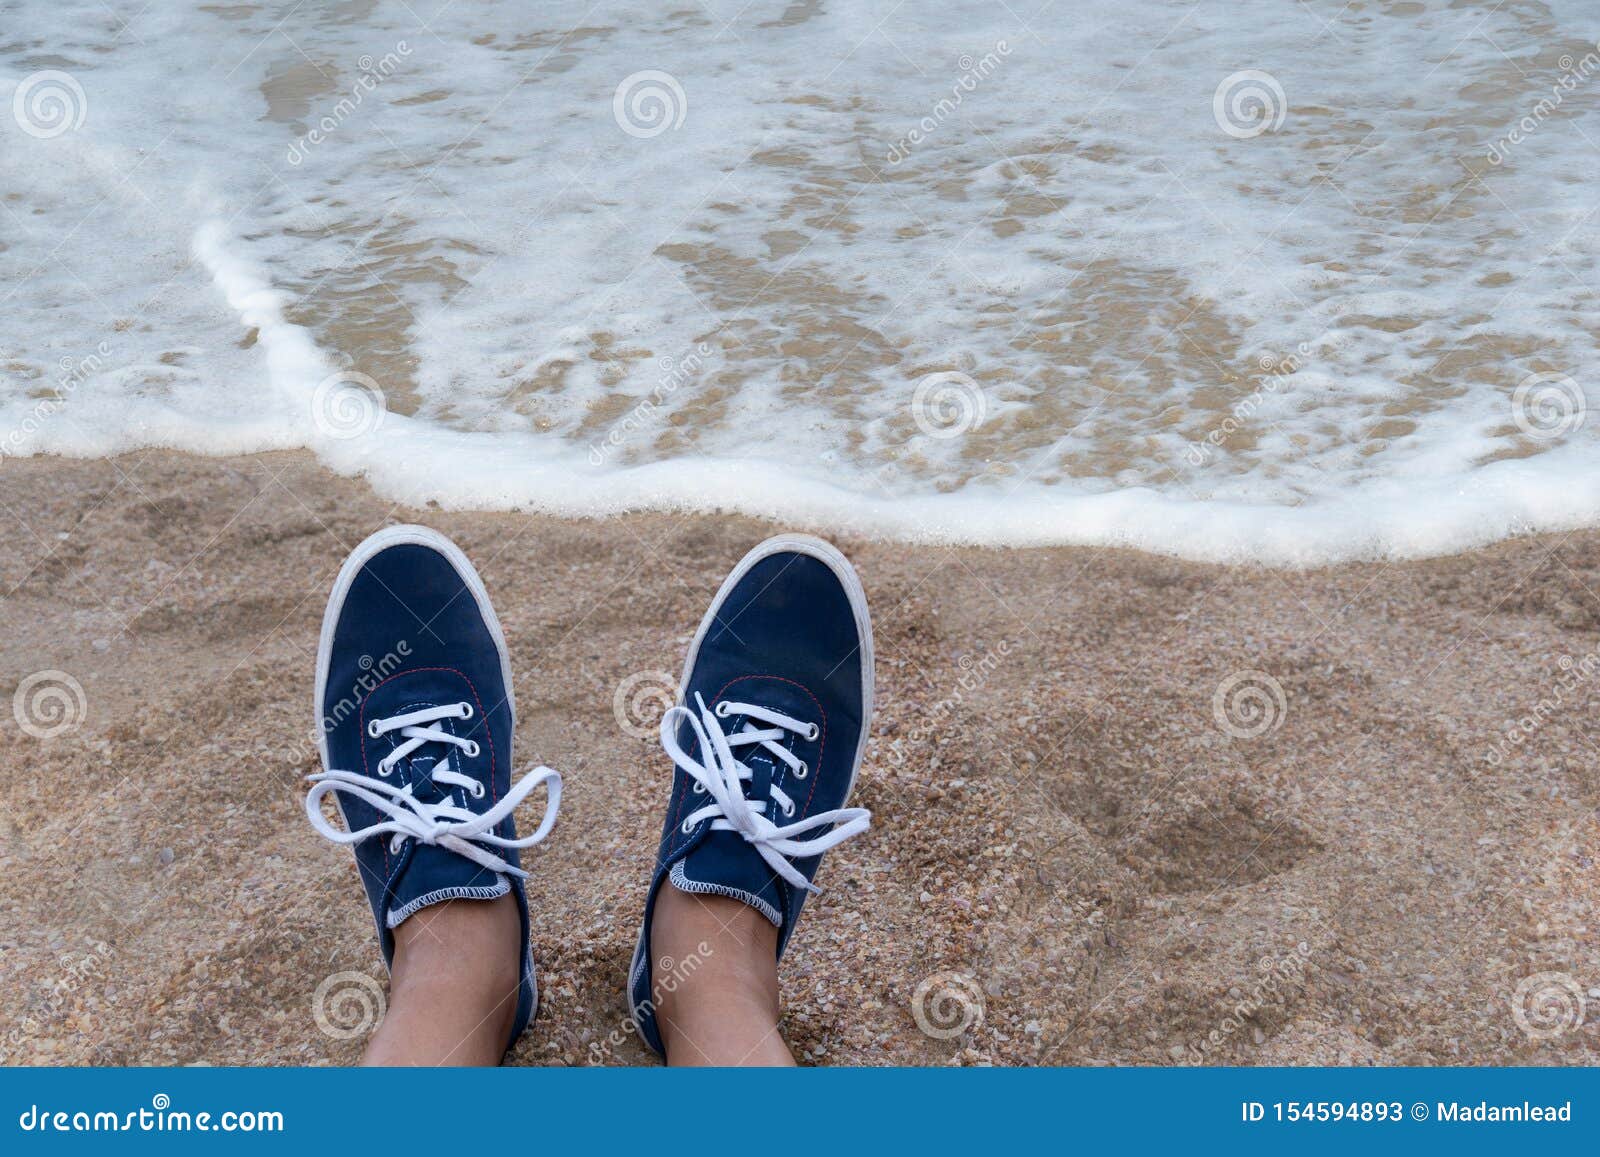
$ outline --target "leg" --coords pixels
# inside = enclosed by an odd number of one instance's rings
[[[646,1045],[674,1065],[793,1065],[793,1058],[778,1032],[777,956],[793,932],[824,853],[869,827],[870,812],[846,805],[862,762],[872,705],[873,671],[871,636],[864,591],[851,565],[830,544],[800,535],[780,535],[751,550],[723,583],[692,641],[679,702],[662,717],[661,742],[675,769],[644,918],[628,979],[632,1019]]]
[[[422,1065],[498,1065],[504,1055],[517,1007],[520,921],[514,900],[508,895],[492,901],[455,900],[425,908],[396,928],[389,1009],[370,1041],[362,1063],[377,1066]]]
[[[543,766],[513,778],[509,652],[480,577],[456,545],[427,527],[397,526],[378,531],[357,547],[339,571],[324,619],[316,675],[323,770],[312,776],[305,814],[315,830],[336,843],[352,846],[391,980],[391,1004],[365,1055],[368,1064],[497,1064],[534,1015],[536,1000],[521,852],[546,838],[559,808],[560,776]],[[545,814],[535,833],[519,839],[512,811],[540,786],[546,787]],[[340,826],[324,809],[331,794],[339,802]]]
[[[778,1031],[777,929],[758,912],[740,901],[719,896],[686,894],[669,885],[663,889],[652,917],[652,948],[657,1014],[669,1064],[681,1066],[794,1065],[793,1058]]]

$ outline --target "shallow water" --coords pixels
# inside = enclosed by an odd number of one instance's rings
[[[99,455],[154,444],[219,453],[302,446],[399,500],[586,513],[645,507],[735,509],[857,530],[967,542],[1115,542],[1199,557],[1294,562],[1444,552],[1520,531],[1600,524],[1596,447],[1600,138],[1600,25],[1574,0],[1519,5],[1139,0],[1117,5],[710,3],[663,15],[654,4],[597,4],[578,24],[493,3],[160,5],[121,18],[99,2],[0,7],[0,452]]]

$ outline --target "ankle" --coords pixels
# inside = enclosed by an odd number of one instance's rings
[[[515,1015],[522,963],[521,924],[513,898],[506,896],[491,901],[465,900],[448,901],[419,911],[395,930],[395,953],[391,971],[391,1002],[421,1008],[448,1008],[456,1018],[488,1022],[499,1030],[499,1040],[508,1037]]]
[[[651,931],[651,979],[659,1029],[671,1064],[704,1064],[793,1063],[776,1032],[780,1013],[776,963],[777,929],[756,910],[726,897],[686,894],[667,884],[658,896]]]

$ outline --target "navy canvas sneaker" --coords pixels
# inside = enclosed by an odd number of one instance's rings
[[[662,719],[661,742],[676,767],[655,869],[628,983],[635,1022],[649,1048],[664,1055],[652,997],[650,930],[655,903],[662,887],[735,898],[758,910],[779,929],[777,952],[781,958],[825,851],[868,828],[870,812],[846,807],[866,745],[873,695],[873,646],[866,597],[853,567],[832,545],[809,536],[780,535],[752,549],[724,581],[689,648],[677,703]]]
[[[395,927],[423,908],[448,900],[515,896],[522,927],[521,980],[510,1048],[536,1011],[537,993],[529,941],[529,917],[518,850],[542,841],[554,823],[559,804],[561,777],[549,768],[539,767],[512,783],[511,760],[515,714],[506,642],[480,578],[462,552],[443,535],[421,526],[394,526],[377,532],[357,547],[339,573],[322,623],[315,692],[323,772],[312,776],[305,809],[315,829],[336,842],[351,844],[375,919],[385,965],[393,963]],[[545,814],[535,834],[518,840],[512,812],[541,783],[547,787]],[[322,814],[321,800],[333,795],[346,828],[339,832]]]

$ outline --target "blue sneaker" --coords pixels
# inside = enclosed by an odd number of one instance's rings
[[[562,779],[551,768],[539,767],[512,784],[511,758],[515,714],[506,642],[481,580],[460,549],[441,534],[420,526],[394,526],[375,533],[356,548],[337,577],[321,629],[315,691],[323,772],[312,776],[305,810],[315,829],[333,841],[353,845],[386,965],[393,963],[394,929],[421,909],[447,900],[515,895],[522,926],[522,956],[517,1009],[508,1050],[535,1014],[537,995],[519,850],[540,842],[555,823]],[[547,787],[545,814],[535,834],[518,840],[512,812],[541,783]],[[335,797],[346,830],[340,831],[326,821],[319,805],[327,794]]]
[[[782,957],[824,852],[869,827],[870,812],[845,806],[861,764],[873,705],[873,641],[865,595],[854,569],[832,545],[808,536],[781,535],[752,549],[724,581],[689,648],[677,704],[661,722],[661,742],[676,768],[655,870],[629,978],[629,994],[635,1022],[648,1047],[664,1055],[652,997],[650,930],[655,903],[662,887],[735,898],[756,909],[779,929],[777,952]]]

